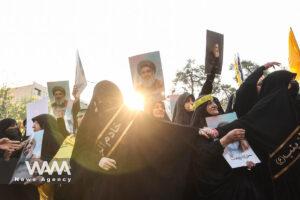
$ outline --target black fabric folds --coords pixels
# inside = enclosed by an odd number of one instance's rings
[[[255,105],[258,100],[257,83],[259,79],[263,74],[265,68],[262,66],[255,70],[243,83],[236,92],[236,96],[234,106],[233,104],[233,109],[236,113],[238,117],[240,117],[244,115]]]

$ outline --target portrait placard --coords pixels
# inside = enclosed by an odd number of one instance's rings
[[[208,30],[207,29],[206,42],[206,48],[205,67],[205,73],[210,73],[221,74],[223,61],[224,38],[223,34],[218,33]]]
[[[33,127],[32,129],[33,123],[31,119],[39,115],[44,114],[48,114],[48,98],[44,98],[42,99],[32,103],[27,104],[26,107],[26,118],[27,116],[26,125],[26,135],[28,136],[32,134],[33,132]]]
[[[56,82],[49,82],[47,83],[49,96],[51,105],[50,108],[50,113],[54,115],[57,118],[64,118],[65,122],[66,128],[69,132],[73,132],[73,123],[72,108],[73,102],[70,98],[69,81],[58,81]]]
[[[24,145],[20,158],[17,163],[16,167],[12,176],[10,183],[20,183],[31,182],[35,182],[34,176],[35,177],[36,176],[33,171],[34,167],[40,163],[41,154],[43,137],[44,133],[44,130],[40,130],[31,134],[31,136],[25,141],[23,141]]]
[[[232,168],[245,167],[247,166],[247,162],[250,161],[256,164],[261,162],[250,146],[246,151],[242,151],[240,144],[238,141],[228,145],[224,150],[223,156]],[[216,128],[227,124],[237,119],[237,116],[235,112],[231,113],[229,113],[221,115],[209,117],[206,118],[206,120],[208,127],[212,128]]]
[[[55,82],[47,82],[48,94],[50,101],[52,104],[55,100],[54,95],[55,90],[58,89],[63,90],[65,93],[65,99],[68,100],[70,99],[70,92],[69,85],[69,81],[57,81]]]
[[[156,100],[160,100],[164,99],[164,81],[160,55],[161,54],[158,51],[134,56],[129,58],[130,67],[131,71],[133,84],[136,91],[144,95],[145,98],[153,98]]]

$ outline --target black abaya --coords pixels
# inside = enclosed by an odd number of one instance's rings
[[[266,172],[267,172],[268,178],[271,179],[271,175],[268,169],[269,156],[289,135],[296,128],[299,123],[299,112],[297,109],[296,98],[290,95],[293,91],[288,91],[288,86],[290,82],[295,76],[295,74],[285,71],[277,71],[267,76],[263,82],[258,103],[243,117],[223,127],[218,128],[219,133],[222,135],[235,128],[244,128],[246,131],[246,137],[255,152],[261,160]],[[300,186],[299,181],[300,167],[299,160],[297,160],[292,167],[289,168],[286,173],[274,181],[274,189],[275,199],[295,200],[300,198]]]

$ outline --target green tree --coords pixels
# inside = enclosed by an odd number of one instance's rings
[[[185,92],[188,92],[194,95],[195,95],[195,91],[202,85],[205,80],[204,71],[203,72],[204,66],[195,64],[195,60],[191,59],[189,59],[188,58],[187,63],[182,70],[178,71],[177,71],[175,79],[174,78],[173,83],[175,86],[180,85]]]
[[[253,62],[249,60],[242,60],[241,63],[241,67],[243,72],[243,76],[244,80],[259,67],[260,67],[259,65],[254,62]],[[235,71],[234,66],[234,64],[231,64],[229,68],[230,70],[234,72],[234,74],[235,74],[234,69]],[[234,76],[233,78],[236,82],[237,81],[235,75]]]
[[[191,59],[189,59],[183,69],[178,71],[177,72],[173,81],[173,83],[177,89],[181,89],[181,88],[186,92],[188,92],[192,94],[197,97],[206,79],[205,69],[205,65],[199,65],[195,63],[195,60]],[[235,88],[228,84],[223,84],[221,83],[221,79],[219,75],[216,75],[213,86],[213,94],[215,94],[220,100],[224,102],[224,106],[227,102],[231,94],[235,92],[236,90]]]
[[[244,80],[252,73],[258,68],[263,65],[258,65],[258,64],[252,61],[248,60],[242,60],[241,63],[241,67],[243,72],[243,76]],[[284,70],[285,68],[284,66],[280,65],[281,66],[276,66],[276,70]],[[234,71],[234,66],[232,63],[229,68],[230,70]],[[269,74],[268,73],[268,70],[265,70],[265,75]],[[234,75],[234,79],[236,82],[236,78]],[[235,72],[234,73],[235,75]]]
[[[8,88],[5,86],[4,86],[0,88],[0,119],[8,118],[12,118],[17,120],[18,121],[23,120],[26,116],[26,104],[32,100],[26,100],[18,102],[13,101],[13,97],[10,92],[10,88]]]

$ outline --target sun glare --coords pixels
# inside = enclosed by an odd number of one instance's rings
[[[130,109],[135,110],[143,111],[144,109],[144,99],[143,95],[142,95],[139,93],[132,91],[128,92],[124,92],[124,95],[125,105],[129,107]]]

